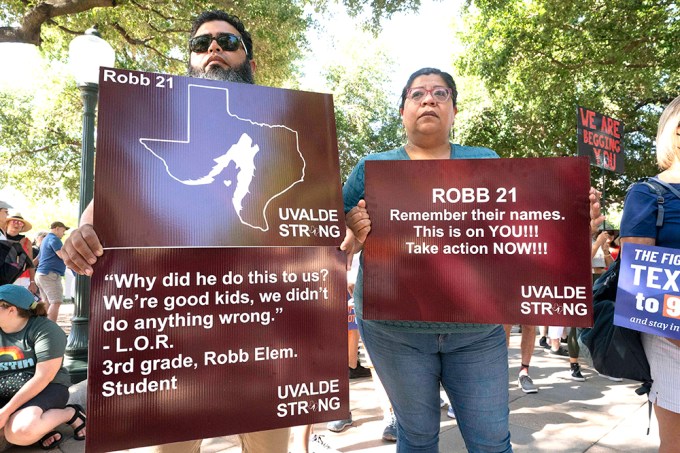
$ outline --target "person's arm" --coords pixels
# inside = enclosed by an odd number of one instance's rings
[[[63,356],[37,363],[36,368],[35,375],[28,381],[22,387],[0,410],[0,427],[4,427],[11,415],[21,406],[33,398],[46,388],[49,383],[53,380],[60,368],[63,360]]]
[[[37,286],[35,282],[35,269],[36,268],[32,267],[28,269],[30,279],[30,283],[28,288],[31,292],[35,294],[38,290]],[[22,245],[24,248],[27,254],[33,263],[33,250],[31,242],[26,236],[22,241]]]
[[[355,167],[343,186],[343,198],[345,214],[346,230],[346,234],[339,248],[346,252],[347,258],[346,269],[351,270],[352,263],[354,255],[363,249],[363,244],[370,230],[370,219],[366,210],[366,203],[364,199],[364,158]]]
[[[67,266],[78,274],[91,276],[93,272],[92,266],[103,253],[103,249],[99,239],[92,225],[94,206],[93,201],[86,208],[81,217],[79,228],[73,230],[65,242],[61,250],[59,255]]]
[[[346,270],[349,271],[351,270],[354,255],[362,250],[363,244],[358,241],[350,228],[346,227],[346,234],[339,248],[346,253],[347,262],[346,263]]]
[[[602,225],[606,218],[605,216],[601,214],[601,207],[600,202],[601,192],[597,191],[595,188],[591,187],[589,192],[590,212],[590,220],[591,234],[596,234],[601,224]]]
[[[591,252],[591,259],[593,259],[597,253],[598,251],[606,241],[606,234],[605,232],[601,232],[597,237],[595,241],[593,242]]]
[[[604,256],[605,267],[609,267],[613,262],[614,261],[612,256],[611,255],[609,245],[609,234],[605,232],[605,240],[601,247],[603,252]]]

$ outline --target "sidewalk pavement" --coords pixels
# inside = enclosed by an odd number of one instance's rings
[[[510,420],[511,440],[515,452],[613,453],[618,452],[655,453],[659,449],[658,426],[652,413],[651,434],[646,436],[648,421],[648,406],[645,398],[634,394],[637,384],[631,381],[615,382],[598,376],[596,371],[582,364],[582,371],[587,380],[581,383],[570,380],[568,359],[548,356],[540,346],[536,347],[531,363],[530,374],[539,389],[538,394],[525,394],[518,388],[516,380],[520,364],[520,334],[512,333],[509,352],[510,378]],[[383,441],[381,437],[385,424],[378,400],[375,395],[371,378],[350,380],[350,406],[355,422],[342,433],[334,433],[326,430],[326,423],[314,424],[314,433],[323,436],[323,441],[339,452],[387,453],[395,451],[395,444]],[[448,418],[444,407],[441,414],[440,451],[444,453],[466,452],[456,421]],[[236,435],[203,440],[201,453],[240,453]],[[69,437],[56,452],[81,453],[85,452],[84,443],[73,440],[68,427],[61,427]],[[35,447],[10,447],[9,453],[35,453],[43,451]],[[315,448],[310,453],[326,451]]]

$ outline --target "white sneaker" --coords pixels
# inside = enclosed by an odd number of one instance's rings
[[[614,377],[610,376],[600,373],[598,373],[599,376],[610,380],[616,382],[622,382],[623,380],[622,378],[618,377]]]
[[[449,406],[447,413],[447,416],[452,419],[455,419],[456,417],[454,410],[452,406]]]

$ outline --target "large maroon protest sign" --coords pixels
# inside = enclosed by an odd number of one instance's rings
[[[344,231],[332,98],[325,95],[148,73],[104,69],[101,73],[95,192],[95,227],[106,249],[92,280],[88,398],[88,451],[106,451],[284,427],[346,418],[349,412],[346,358],[346,280],[343,253],[336,248]]]
[[[364,315],[365,319],[487,323],[517,323],[534,325],[591,326],[592,322],[592,286],[589,229],[589,167],[586,158],[550,158],[546,159],[501,159],[404,161],[366,161],[366,204],[372,220],[372,229],[364,248]]]
[[[589,156],[592,165],[622,174],[625,170],[624,150],[622,141],[624,126],[621,121],[579,106],[577,112],[578,155]]]

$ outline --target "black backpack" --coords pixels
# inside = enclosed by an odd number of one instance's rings
[[[592,328],[582,330],[579,337],[581,341],[588,349],[592,358],[594,368],[600,373],[610,376],[630,379],[642,382],[642,386],[635,391],[639,394],[644,394],[649,392],[652,382],[649,364],[641,340],[641,332],[614,325],[613,321],[620,266],[620,256],[598,279],[593,285],[593,302],[594,324]],[[664,215],[664,193],[671,192],[680,199],[680,192],[664,182],[655,177],[638,182],[645,185],[656,195],[658,208],[656,225],[657,229],[663,225]]]
[[[20,275],[28,269],[34,267],[33,262],[19,242],[10,240],[0,240],[0,285],[9,284],[13,283]]]
[[[581,330],[580,339],[589,351],[592,358],[594,368],[600,373],[608,376],[631,379],[642,382],[643,386],[636,392],[643,394],[648,392],[652,382],[649,364],[641,340],[641,332],[614,325],[613,323],[620,265],[619,258],[601,275],[595,283],[593,289],[593,306],[594,324],[592,328]]]

